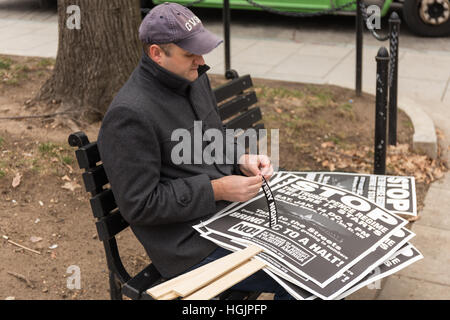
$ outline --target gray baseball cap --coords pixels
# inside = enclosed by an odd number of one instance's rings
[[[205,29],[200,19],[189,9],[179,4],[175,3],[166,2],[156,6],[146,15],[141,24],[139,30],[139,37],[142,42],[150,44],[152,43],[157,44],[173,43],[185,50],[193,54],[202,55],[208,53],[224,41],[209,31]]]

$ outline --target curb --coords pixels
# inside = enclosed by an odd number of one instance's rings
[[[434,123],[427,113],[424,112],[422,106],[410,98],[404,97],[398,97],[398,109],[401,109],[410,118],[414,128],[413,143],[413,150],[426,155],[433,159],[437,159],[437,137]],[[330,84],[353,90],[355,88],[330,82],[326,84]],[[375,93],[371,87],[369,91],[361,91],[364,93],[375,95]]]
[[[436,160],[437,154],[437,139],[435,127],[433,122],[429,116],[425,113],[420,105],[412,100],[408,98],[399,99],[398,108],[405,112],[409,117],[413,124],[414,129],[413,142],[413,150],[425,154],[431,158]]]

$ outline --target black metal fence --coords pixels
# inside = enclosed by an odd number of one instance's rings
[[[398,63],[399,41],[399,37],[401,20],[396,12],[393,11],[388,21],[389,23],[389,33],[385,36],[381,36],[372,28],[368,28],[374,38],[380,41],[384,41],[389,40],[389,51],[390,59],[388,73],[388,89],[385,93],[389,95],[388,104],[389,102],[388,115],[388,143],[391,145],[396,145],[397,141],[397,119],[398,91]],[[356,23],[356,74],[355,78],[356,80],[355,87],[356,95],[360,97],[362,90],[362,73],[363,37],[363,23],[367,21],[367,8],[362,0],[357,0]]]

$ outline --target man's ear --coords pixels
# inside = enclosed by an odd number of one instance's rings
[[[160,64],[164,54],[163,50],[157,45],[155,44],[151,44],[153,45],[149,46],[148,53],[149,57],[154,61],[159,64]]]

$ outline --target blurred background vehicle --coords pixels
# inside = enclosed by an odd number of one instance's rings
[[[381,9],[381,16],[384,17],[391,9],[400,9],[404,21],[411,31],[417,35],[429,37],[437,37],[450,35],[450,0],[364,0],[365,5],[378,5]],[[304,13],[330,10],[344,6],[342,10],[337,11],[336,14],[349,15],[355,15],[356,4],[345,6],[355,2],[354,0],[249,0],[230,0],[230,9],[251,10],[262,10],[250,2],[253,2],[263,6],[278,10],[284,11]],[[223,4],[223,0],[170,0],[185,5],[195,3],[194,6],[208,8],[222,8]],[[164,3],[164,0],[140,0],[141,8],[150,8],[157,4]],[[56,6],[57,0],[38,0],[42,7]]]

